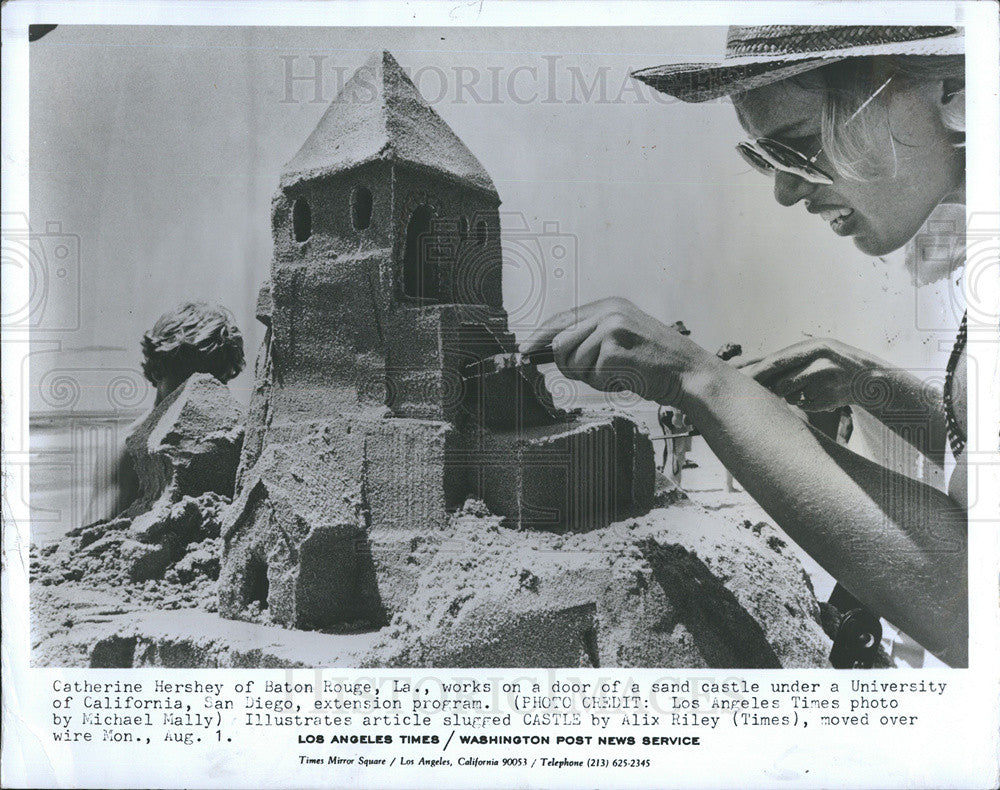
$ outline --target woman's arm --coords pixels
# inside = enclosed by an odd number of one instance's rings
[[[862,602],[882,614],[949,664],[963,665],[967,657],[967,583],[966,512],[942,492],[874,464],[814,432],[789,410],[783,400],[755,381],[625,301],[612,298],[548,319],[522,348],[525,352],[551,341],[558,365],[565,374],[603,390],[627,385],[645,398],[681,408],[693,421],[727,469],[785,531]]]
[[[844,405],[858,406],[866,410],[939,466],[943,466],[947,440],[945,412],[941,390],[908,372],[865,352],[835,340],[815,339],[792,345],[766,357],[739,365],[743,371],[776,394],[808,411],[829,411]]]
[[[797,543],[871,610],[877,611],[949,664],[963,665],[968,657],[966,512],[942,492],[862,458],[811,429],[787,409],[784,402],[732,368],[707,365],[684,379],[680,406],[693,420],[714,452],[748,492]]]

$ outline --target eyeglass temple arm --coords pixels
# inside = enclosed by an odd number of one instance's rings
[[[885,89],[892,80],[894,76],[890,76],[872,95],[855,110],[845,123],[845,125],[850,123]],[[822,146],[814,155],[807,160],[810,164],[814,164],[822,152]]]
[[[873,101],[888,85],[892,80],[894,76],[890,76],[858,109],[849,117],[845,124],[849,123]]]

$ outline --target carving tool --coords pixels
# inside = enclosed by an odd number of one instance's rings
[[[464,378],[466,380],[493,374],[506,369],[523,367],[529,365],[540,365],[554,362],[554,352],[551,346],[545,346],[530,352],[515,352],[503,353],[483,358],[466,366]]]

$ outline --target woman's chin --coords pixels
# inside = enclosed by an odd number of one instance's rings
[[[905,245],[908,239],[904,239],[900,240],[883,238],[873,234],[861,233],[856,233],[853,238],[854,244],[861,252],[874,257],[879,257],[887,255]]]
[[[866,216],[857,216],[856,225],[851,228],[851,235],[857,248],[865,254],[876,257],[884,256],[902,248],[912,239],[920,233],[931,211],[926,214],[915,214],[889,222],[885,222],[879,227],[875,227]]]

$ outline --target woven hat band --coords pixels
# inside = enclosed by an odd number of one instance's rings
[[[666,64],[637,70],[631,75],[659,91],[690,102],[701,102],[758,88],[846,58],[889,56],[954,56],[964,54],[964,40],[958,29],[953,27],[911,26],[819,26],[767,25],[730,27],[725,54],[714,62]]]
[[[952,35],[957,32],[954,27],[906,26],[820,26],[768,25],[764,26],[735,26],[730,28],[724,58],[728,59],[756,55],[783,55],[813,52],[825,52],[864,45],[868,46],[920,40]]]

